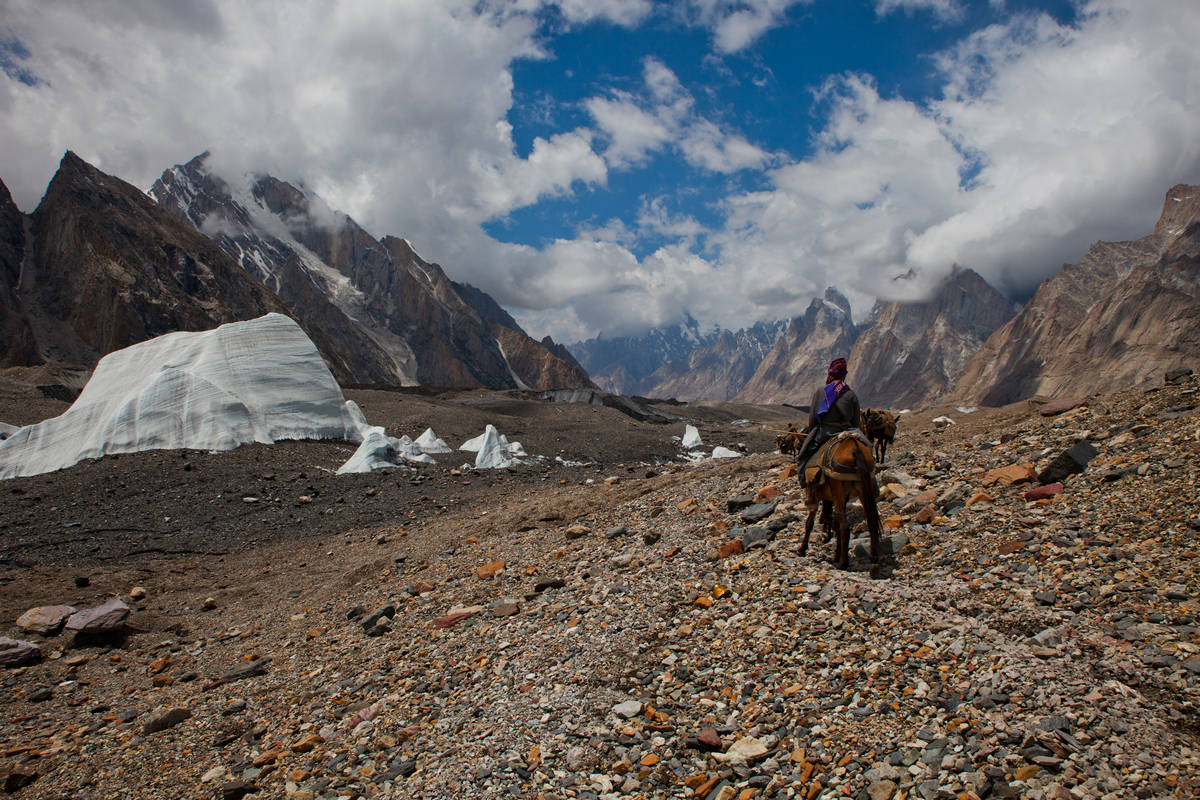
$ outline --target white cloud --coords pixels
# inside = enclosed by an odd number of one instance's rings
[[[693,97],[682,85],[675,74],[656,58],[646,58],[642,67],[646,92],[643,98],[627,92],[613,92],[610,97],[594,97],[585,101],[585,107],[608,142],[603,157],[612,168],[625,168],[645,162],[649,156],[676,145],[688,164],[714,173],[726,173],[761,167],[773,158],[768,153],[752,144],[741,134],[724,132],[716,123],[697,115]]]
[[[1012,289],[1027,290],[1063,261],[1076,260],[1091,242],[1149,234],[1170,185],[1200,180],[1200,84],[1191,78],[1200,71],[1200,58],[1194,44],[1200,34],[1200,19],[1190,3],[1150,0],[1133,5],[1100,0],[1084,5],[1079,30],[1065,28],[1044,17],[979,32],[946,57],[947,97],[933,108],[948,137],[965,151],[978,155],[982,165],[973,189],[965,193],[958,211],[921,233],[910,247],[909,262],[918,268],[941,269],[949,259],[969,263],[991,280]]]
[[[717,125],[707,120],[697,120],[685,133],[680,146],[688,163],[713,172],[726,173],[761,167],[772,158],[767,152],[752,144],[741,135],[723,133]]]
[[[166,167],[212,147],[215,170],[229,178],[257,169],[304,184],[375,233],[403,235],[453,275],[493,293],[536,333],[567,340],[673,321],[684,311],[731,328],[798,313],[830,283],[845,289],[861,318],[875,296],[918,291],[959,262],[1012,291],[1026,291],[1095,241],[1144,235],[1155,222],[1166,189],[1177,182],[1200,182],[1200,51],[1200,19],[1191,0],[1093,0],[1080,7],[1074,28],[1043,17],[1019,17],[972,35],[935,62],[944,87],[936,102],[880,94],[870,76],[834,77],[820,95],[827,117],[800,156],[765,151],[722,119],[703,117],[697,110],[700,87],[686,86],[661,59],[647,58],[636,90],[603,91],[584,103],[588,126],[549,131],[519,154],[507,119],[513,105],[513,63],[543,56],[547,32],[537,28],[544,0],[250,4],[224,0],[167,3],[148,0],[7,0],[0,41],[20,41],[30,56],[11,55],[9,73],[0,73],[0,173],[23,209],[32,210],[64,150],[71,148],[100,168],[145,187]],[[635,171],[652,157],[674,159],[711,176],[750,170],[760,189],[707,197],[725,216],[709,228],[677,205],[685,186],[653,188],[629,213],[541,249],[494,241],[480,225],[547,197],[583,197],[608,185],[614,170]],[[791,1],[688,0],[687,21],[712,29],[716,48],[732,51],[786,18]],[[649,2],[564,2],[556,3],[564,21],[635,25],[650,18]],[[881,12],[916,11],[916,3],[879,2]],[[640,258],[646,240],[672,243]],[[922,7],[935,15],[955,4],[927,2]],[[34,86],[18,79],[20,69],[42,81]],[[891,281],[913,268],[918,281]]]
[[[802,3],[808,4],[813,0],[688,0],[688,5],[694,18],[699,24],[712,30],[716,49],[724,53],[734,53],[747,47],[768,30],[782,23],[789,7]]]
[[[46,4],[29,0],[7,2],[4,26],[31,54],[20,65],[41,80],[35,87],[11,79],[0,81],[0,171],[25,209],[35,203],[62,152],[71,148],[102,169],[146,187],[162,169],[211,147],[216,168],[228,175],[254,168],[288,179],[302,178],[333,205],[380,232],[402,229],[419,244],[432,244],[443,230],[447,213],[459,224],[474,225],[544,197],[569,192],[576,181],[597,185],[605,180],[604,163],[591,151],[589,131],[567,131],[536,141],[528,158],[518,156],[505,115],[512,105],[512,62],[542,56],[534,18],[507,4],[478,4],[465,0],[386,2],[260,4],[218,0],[205,4],[140,2],[137,7],[122,0]],[[632,21],[639,3],[608,3],[592,15]],[[566,16],[583,14],[573,4],[563,3]]]
[[[610,98],[589,98],[584,105],[599,129],[608,139],[608,145],[603,154],[608,163],[615,167],[626,167],[641,163],[652,153],[658,151],[674,137],[673,123],[662,114],[660,109],[644,110],[628,93],[616,93]]]
[[[965,13],[960,0],[876,0],[875,5],[876,11],[879,16],[884,16],[895,11],[902,11],[909,14],[920,11],[926,11],[932,14],[936,19],[947,22],[951,22],[961,20]],[[998,0],[992,0],[994,6]]]
[[[651,14],[653,7],[651,0],[557,0],[552,4],[557,6],[568,20],[577,23],[585,23],[599,19],[603,19],[618,25],[629,27],[638,24]]]
[[[939,61],[945,80],[944,99],[927,107],[899,98],[882,99],[870,81],[854,76],[833,83],[828,90],[833,110],[810,158],[772,171],[768,190],[728,197],[726,230],[710,238],[723,269],[736,264],[749,285],[786,285],[816,294],[828,283],[847,288],[860,316],[871,296],[911,297],[926,290],[956,263],[974,268],[1000,288],[1021,296],[1067,261],[1076,261],[1093,241],[1139,237],[1151,231],[1167,189],[1178,182],[1200,182],[1200,85],[1190,78],[1200,70],[1200,57],[1193,45],[1200,33],[1200,16],[1186,12],[1188,3],[1159,0],[1130,6],[1111,0],[1098,0],[1082,7],[1078,27],[1063,27],[1047,17],[1024,17],[977,33]],[[743,299],[738,310],[749,318],[776,315]],[[915,281],[893,281],[911,268],[918,273]]]

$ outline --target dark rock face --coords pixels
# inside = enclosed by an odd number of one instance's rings
[[[684,358],[675,360],[661,367],[641,381],[639,388],[640,393],[648,396],[686,400],[732,400],[752,378],[784,330],[786,322],[760,322],[749,328],[736,331],[721,330],[710,344],[695,349]]]
[[[849,301],[837,290],[828,287],[823,299],[814,299],[803,316],[792,319],[745,386],[735,397],[739,402],[806,404],[816,389],[823,385],[829,362],[835,357],[847,357],[859,333],[853,322]]]
[[[963,370],[952,396],[959,401],[999,405],[1032,396],[1084,395],[1157,382],[1167,369],[1200,368],[1200,237],[1200,187],[1178,185],[1167,193],[1162,214],[1152,234],[1132,242],[1097,242],[1078,263],[1065,265],[1059,273],[1044,282],[1020,313],[993,334]]]
[[[849,357],[850,383],[864,406],[918,406],[930,403],[948,392],[970,359],[989,335],[1012,317],[1014,310],[1011,303],[972,270],[956,268],[930,300],[912,303],[881,303],[875,308],[874,322],[856,341]]]
[[[389,236],[377,241],[346,215],[331,210],[318,198],[290,184],[266,175],[258,178],[244,196],[235,194],[226,182],[208,172],[205,154],[165,172],[150,192],[165,208],[208,234],[247,271],[280,293],[305,318],[338,332],[340,350],[357,355],[356,363],[347,363],[348,382],[506,388],[590,387],[585,371],[551,342],[538,343],[526,335],[508,313],[480,290],[451,281],[438,265],[425,262],[404,239]]]
[[[652,393],[646,385],[648,377],[669,363],[687,359],[693,351],[713,344],[721,333],[718,329],[703,331],[695,319],[687,315],[681,323],[651,329],[641,336],[598,337],[570,345],[570,350],[602,390],[619,394],[648,396]],[[666,396],[656,392],[654,396]]]
[[[173,330],[204,330],[225,322],[256,317],[269,311],[287,312],[280,300],[240,272],[211,241],[175,221],[135,188],[103,173],[68,152],[32,218],[32,259],[27,258],[21,293],[44,358],[70,363],[94,363],[101,355]]]
[[[0,367],[31,366],[41,362],[32,328],[22,312],[18,294],[22,262],[25,252],[26,232],[26,218],[15,205],[6,186],[0,183]]]
[[[53,362],[91,367],[106,353],[174,330],[203,331],[227,322],[251,319],[272,311],[296,316],[276,294],[248,275],[208,238],[171,216],[135,187],[103,173],[68,151],[37,209],[30,216],[21,215],[6,197],[0,200],[0,298],[5,336],[0,345],[0,364],[9,365]],[[309,325],[305,330],[325,356],[335,351],[322,331]]]

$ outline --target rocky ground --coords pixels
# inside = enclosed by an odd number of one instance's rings
[[[883,580],[871,580],[861,555],[848,573],[830,568],[830,544],[798,556],[804,511],[786,459],[770,452],[769,431],[731,425],[744,409],[695,409],[705,441],[757,452],[743,459],[670,465],[663,430],[604,409],[520,410],[524,431],[506,431],[492,394],[478,420],[463,400],[457,424],[424,416],[449,442],[478,433],[484,415],[533,453],[578,453],[588,467],[550,466],[488,476],[450,473],[451,465],[336,481],[321,469],[341,460],[310,442],[208,455],[122,456],[3,485],[0,634],[37,642],[43,660],[1,672],[0,774],[17,797],[564,798],[1071,798],[1196,797],[1200,792],[1200,572],[1198,565],[1200,418],[1194,377],[1158,390],[1107,396],[1052,417],[1032,403],[971,412],[942,407],[905,415],[881,480],[891,557]],[[133,607],[123,634],[33,636],[14,625],[22,610],[40,605],[92,606],[116,596]],[[129,516],[157,535],[184,518],[177,545],[139,553],[105,530]],[[414,398],[359,398],[369,420],[415,436],[399,419]],[[1087,466],[1026,499],[1040,473],[1071,447]],[[307,504],[297,498],[318,477],[320,494]]]

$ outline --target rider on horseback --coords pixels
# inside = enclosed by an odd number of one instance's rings
[[[819,448],[822,444],[844,431],[857,427],[860,414],[860,405],[856,395],[845,382],[847,364],[845,358],[837,358],[829,365],[826,384],[813,395],[808,424],[808,434],[797,456],[801,486],[805,485],[804,468],[807,461]]]

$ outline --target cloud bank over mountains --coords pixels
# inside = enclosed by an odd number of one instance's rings
[[[452,275],[489,291],[535,334],[568,340],[669,322],[683,313],[734,328],[799,313],[831,283],[843,289],[861,314],[875,298],[916,297],[961,262],[1010,294],[1022,295],[1096,239],[1138,235],[1154,223],[1166,187],[1200,180],[1200,14],[1191,0],[1095,0],[1081,4],[1070,26],[1041,14],[1010,14],[1001,23],[964,32],[953,47],[927,55],[935,92],[910,99],[888,88],[887,76],[843,72],[815,76],[809,86],[820,116],[787,147],[768,146],[752,127],[701,110],[705,86],[686,83],[664,54],[636,55],[635,82],[584,75],[587,96],[548,115],[566,123],[525,140],[514,130],[515,64],[556,58],[556,36],[594,30],[614,41],[640,30],[703,32],[715,61],[760,68],[756,47],[826,0],[696,0],[669,5],[640,0],[518,0],[261,4],[140,0],[45,3],[9,0],[0,30],[0,174],[22,209],[32,210],[64,150],[72,149],[100,168],[146,188],[168,166],[211,148],[213,169],[230,180],[255,171],[301,183],[378,235],[399,234]],[[542,243],[502,243],[483,226],[549,202],[597,205],[588,222]],[[952,0],[874,0],[870,7],[881,21],[904,17],[950,26],[964,18],[966,5]],[[637,206],[617,212],[599,202],[617,181],[645,180]],[[697,200],[690,211],[672,199],[690,192]]]

